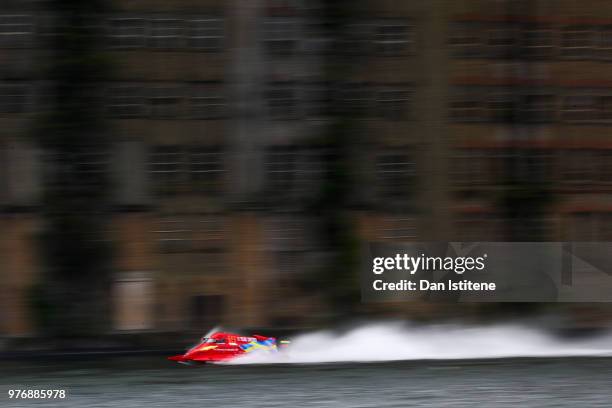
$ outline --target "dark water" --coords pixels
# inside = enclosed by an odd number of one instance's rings
[[[222,404],[226,407],[472,407],[476,405],[483,407],[612,407],[612,358],[569,358],[427,361],[413,361],[367,364],[269,365],[185,367],[164,361],[162,357],[140,357],[136,358],[97,359],[88,362],[28,363],[2,362],[0,370],[0,407],[40,406],[49,407],[161,407],[176,406],[210,407]],[[63,400],[9,400],[7,391],[12,388],[66,389],[68,396]]]

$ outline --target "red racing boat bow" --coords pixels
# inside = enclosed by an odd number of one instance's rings
[[[217,332],[207,337],[203,337],[200,343],[188,350],[185,354],[168,357],[168,360],[186,364],[217,362],[226,362],[253,352],[274,352],[278,351],[276,338],[257,335],[249,336],[243,336],[235,334],[222,332]]]

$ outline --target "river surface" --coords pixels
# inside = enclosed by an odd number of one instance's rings
[[[612,357],[566,357],[399,361],[366,363],[262,364],[188,367],[165,361],[161,355],[124,358],[97,358],[89,360],[46,362],[0,362],[0,407],[162,407],[177,406],[202,407],[416,407],[492,407],[612,407]],[[62,400],[8,400],[8,389],[26,389],[66,389],[67,397]]]

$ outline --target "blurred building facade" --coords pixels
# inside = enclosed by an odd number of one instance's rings
[[[357,180],[349,213],[360,241],[461,240],[465,241],[542,240],[609,240],[612,236],[611,164],[612,74],[609,52],[612,46],[612,4],[599,0],[513,0],[355,1],[339,35],[324,15],[324,0],[141,0],[114,2],[101,30],[113,68],[100,98],[112,132],[113,148],[82,163],[88,171],[107,171],[113,180],[112,221],[107,233],[114,246],[113,323],[116,330],[202,330],[217,323],[246,326],[307,322],[324,311],[323,301],[315,294],[303,295],[294,284],[324,261],[327,252],[316,230],[318,214],[308,209],[319,191],[330,156],[320,136],[328,132],[332,116],[347,112],[355,130],[352,172]],[[28,291],[40,272],[36,238],[45,224],[39,218],[45,156],[28,135],[50,97],[42,69],[49,52],[39,41],[53,32],[53,18],[39,2],[8,1],[0,15],[0,112],[2,235],[0,334],[14,336],[36,333],[28,307]],[[345,80],[332,82],[330,73],[339,57],[344,62]]]

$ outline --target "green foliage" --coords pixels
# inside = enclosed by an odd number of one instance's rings
[[[40,331],[54,337],[71,338],[99,333],[108,329],[109,289],[112,250],[104,234],[109,215],[108,210],[109,182],[104,172],[86,171],[79,164],[80,160],[104,151],[110,146],[100,101],[96,96],[100,94],[100,86],[110,73],[110,62],[103,53],[100,42],[103,37],[97,30],[103,26],[96,16],[106,8],[106,1],[55,0],[47,5],[57,18],[56,35],[47,47],[53,50],[44,75],[53,82],[53,103],[47,111],[38,117],[33,125],[33,138],[54,158],[52,166],[48,168],[43,203],[44,231],[41,235],[39,249],[43,266],[42,280],[32,289],[32,307],[39,323]]]
[[[320,218],[319,235],[324,247],[330,251],[328,261],[313,277],[313,281],[319,283],[319,287],[305,283],[304,287],[312,287],[322,291],[329,305],[331,318],[354,314],[360,301],[360,291],[358,270],[360,261],[360,242],[355,229],[353,214],[351,213],[352,197],[358,182],[354,177],[354,146],[360,145],[358,128],[354,118],[348,117],[341,112],[334,112],[326,132],[321,137],[317,144],[325,148],[329,154],[326,161],[327,166],[324,179],[318,198],[310,210]],[[332,38],[339,39],[345,37],[347,24],[356,10],[356,3],[343,0],[331,0],[324,3],[323,13],[322,17],[331,31]],[[325,62],[324,72],[327,80],[334,82],[345,79],[353,69],[351,62],[339,55],[331,55]]]

